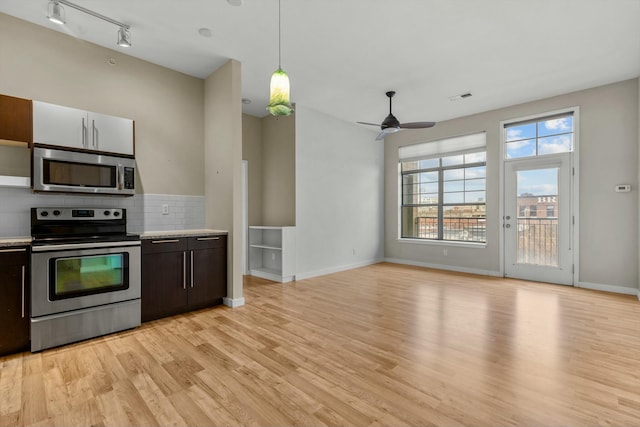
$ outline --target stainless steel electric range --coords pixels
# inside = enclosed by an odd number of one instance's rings
[[[31,251],[31,352],[36,351],[140,326],[141,318],[140,298],[141,292],[140,237],[126,233],[126,209],[92,208],[31,208],[32,251]]]

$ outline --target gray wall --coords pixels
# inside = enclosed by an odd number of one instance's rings
[[[430,264],[483,273],[498,274],[500,270],[499,165],[500,121],[576,106],[580,106],[579,152],[579,282],[586,285],[605,285],[634,289],[638,287],[638,268],[639,250],[637,241],[639,224],[638,209],[638,141],[639,101],[638,78],[622,82],[438,123],[436,127],[427,130],[399,132],[385,139],[385,257],[409,262]],[[487,131],[487,246],[483,248],[448,247],[448,256],[443,255],[443,246],[398,242],[398,146],[469,133]],[[614,193],[614,184],[632,184],[632,193]]]
[[[241,64],[234,60],[230,60],[207,78],[205,82],[205,98],[204,114],[205,118],[204,141],[206,224],[208,228],[227,230],[229,234],[228,239],[228,275],[227,298],[232,300],[231,305],[243,305],[242,260],[243,250],[242,197],[242,127],[241,92]]]
[[[243,114],[242,119],[242,142],[243,160],[248,160],[248,222],[250,226],[262,225],[262,182],[263,178],[262,159],[262,119],[248,114]]]
[[[278,117],[267,116],[262,119],[262,204],[262,225],[273,226],[291,226],[296,225],[296,177],[295,173],[296,167],[296,136],[295,132],[296,124],[296,113],[291,115]]]

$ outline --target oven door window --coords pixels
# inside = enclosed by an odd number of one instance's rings
[[[90,164],[44,159],[43,162],[43,184],[50,185],[82,186],[86,187],[109,188],[116,188],[117,167],[110,165]]]
[[[129,288],[128,272],[129,254],[125,253],[98,255],[54,258],[50,259],[50,300],[57,300],[127,289]]]

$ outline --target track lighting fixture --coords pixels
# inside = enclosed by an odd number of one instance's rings
[[[131,37],[129,32],[127,28],[121,26],[118,32],[117,44],[122,47],[131,47]]]
[[[47,17],[51,22],[62,25],[65,24],[64,12],[64,8],[60,5],[58,1],[50,0],[48,7],[48,11],[49,13]]]
[[[103,15],[70,2],[67,0],[50,0],[48,7],[48,14],[47,18],[52,22],[59,24],[66,24],[64,7],[62,5],[67,6],[102,20],[118,26],[119,27],[117,35],[117,44],[122,47],[131,47],[131,35],[129,31],[130,26]]]

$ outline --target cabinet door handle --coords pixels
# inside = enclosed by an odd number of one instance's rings
[[[179,242],[179,239],[172,239],[170,240],[161,240],[151,241],[152,244],[156,244],[171,243],[175,243]]]
[[[191,265],[191,288],[195,287],[194,286],[194,255],[193,251],[190,251]]]
[[[203,237],[201,238],[196,238],[197,241],[205,241],[218,240],[221,238],[217,237]]]
[[[22,288],[21,292],[22,312],[22,317],[24,320],[25,316],[25,265],[22,265],[22,271],[21,288]]]
[[[88,148],[87,135],[87,127],[85,124],[85,120],[83,116],[82,121],[82,146],[86,148]]]
[[[92,120],[92,144],[93,148],[97,149],[97,130],[95,126],[95,120]]]
[[[20,248],[22,249],[8,249],[0,250],[0,253],[11,253],[26,252],[26,249],[24,248]]]
[[[186,283],[186,251],[183,251],[183,289],[187,290]]]

